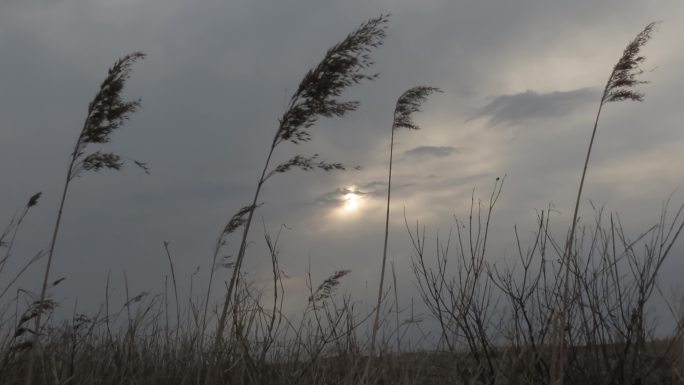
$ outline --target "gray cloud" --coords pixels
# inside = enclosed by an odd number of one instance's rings
[[[535,120],[557,118],[568,115],[588,104],[596,102],[598,91],[594,88],[581,88],[576,90],[566,91],[556,91],[548,93],[540,93],[530,90],[518,94],[497,96],[473,115],[470,119],[488,118],[488,126],[494,126],[500,124],[515,125]]]
[[[386,191],[387,182],[376,181],[372,181],[353,187],[355,188],[347,187],[342,187],[329,191],[323,193],[315,199],[315,205],[323,207],[335,207],[340,205],[342,200],[345,195],[351,192],[361,196],[374,197],[380,197],[385,195],[387,190]],[[409,184],[399,184],[393,187],[394,190],[400,190]]]
[[[418,146],[405,152],[406,155],[411,156],[439,157],[446,157],[459,152],[455,147],[447,146]]]
[[[623,219],[635,228],[649,206],[683,184],[676,171],[665,177],[653,171],[659,163],[681,164],[680,151],[662,152],[663,160],[650,154],[681,137],[682,110],[677,95],[684,81],[679,73],[684,57],[679,41],[684,25],[684,4],[679,0],[663,0],[656,5],[632,0],[549,2],[539,0],[462,2],[427,0],[419,3],[353,0],[343,2],[254,0],[162,0],[118,2],[13,0],[0,1],[0,46],[6,48],[0,78],[0,222],[8,220],[33,192],[44,191],[40,203],[31,213],[17,239],[15,257],[3,274],[16,271],[27,257],[46,246],[57,209],[62,176],[88,102],[114,59],[137,49],[149,56],[135,67],[126,89],[128,98],[142,98],[142,107],[108,145],[106,149],[150,163],[152,175],[131,171],[84,176],[72,184],[55,257],[55,277],[68,276],[54,296],[78,301],[80,307],[96,308],[102,302],[103,282],[111,268],[113,286],[122,286],[123,269],[128,271],[132,291],[161,291],[168,268],[161,241],[170,240],[179,276],[189,277],[199,263],[207,274],[215,238],[229,216],[248,203],[279,117],[302,76],[337,42],[365,19],[390,11],[393,15],[385,44],[372,54],[379,79],[350,88],[341,98],[361,101],[361,108],[343,119],[323,119],[312,129],[313,141],[299,146],[279,146],[274,163],[297,153],[319,153],[326,159],[365,167],[360,171],[332,174],[294,172],[272,178],[265,186],[248,256],[253,275],[260,275],[261,220],[271,229],[285,222],[293,229],[283,236],[283,267],[294,276],[308,270],[306,255],[313,255],[312,274],[325,277],[333,269],[350,268],[349,287],[362,287],[364,279],[375,285],[376,257],[382,248],[389,118],[397,96],[412,84],[438,85],[446,93],[429,101],[419,117],[423,130],[401,136],[402,161],[396,163],[392,204],[434,227],[449,226],[452,212],[469,208],[473,186],[486,193],[495,176],[509,173],[497,221],[507,226],[500,238],[510,239],[512,223],[523,224],[548,202],[571,202],[590,123],[559,119],[597,101],[595,89],[577,87],[600,84],[629,39],[651,19],[669,18],[649,48],[649,61],[660,68],[649,79],[645,104],[611,105],[603,121],[589,177],[586,197],[631,210]],[[351,185],[372,202],[354,218],[342,219],[328,215]],[[535,124],[556,118],[558,124],[512,143],[499,130],[483,130],[482,124]],[[391,229],[390,248],[397,257],[398,276],[411,283],[405,232],[402,223]],[[607,171],[618,171],[619,161],[652,164],[628,190]],[[19,286],[34,291],[42,262],[29,272]],[[405,299],[415,295],[411,284],[404,285]],[[547,93],[517,91],[525,89],[567,90]],[[529,68],[561,76],[539,76]],[[487,95],[499,95],[487,103],[477,104]],[[179,279],[180,289],[189,287],[189,279]],[[222,277],[216,281],[216,294],[222,289]],[[500,244],[489,249],[498,254]]]

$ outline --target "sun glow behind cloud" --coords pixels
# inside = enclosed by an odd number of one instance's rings
[[[349,192],[344,195],[343,200],[344,198],[344,207],[345,211],[350,212],[356,211],[359,207],[360,195],[359,195],[354,192]]]
[[[333,213],[336,218],[342,218],[349,219],[357,217],[362,213],[366,205],[366,203],[363,194],[359,191],[357,186],[353,185],[343,189],[337,199],[338,203],[333,209]]]

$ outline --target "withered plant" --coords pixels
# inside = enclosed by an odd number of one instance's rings
[[[615,65],[604,87],[592,132],[584,164],[577,195],[570,229],[566,243],[563,257],[564,279],[564,293],[555,322],[554,330],[556,351],[555,358],[552,364],[552,376],[555,383],[562,385],[564,372],[566,336],[565,335],[567,311],[573,296],[570,281],[571,269],[576,265],[573,254],[573,245],[575,241],[579,208],[590,157],[595,139],[602,108],[608,103],[628,100],[640,102],[644,100],[644,94],[635,88],[640,85],[648,82],[637,78],[645,71],[640,67],[646,58],[641,55],[641,49],[649,41],[657,23],[653,22],[645,27],[625,48],[622,55]]]
[[[0,277],[4,271],[7,264],[11,257],[16,238],[24,220],[28,214],[32,207],[36,206],[42,193],[39,192],[32,195],[24,207],[11,219],[9,223],[0,235],[0,261]],[[0,292],[0,299],[2,299],[9,290],[26,271],[30,266],[43,256],[43,252],[39,251],[36,255],[24,264],[8,283],[3,285],[4,286]]]
[[[205,383],[209,385],[214,381],[218,355],[221,350],[221,344],[226,326],[227,317],[247,248],[249,233],[255,211],[259,204],[259,196],[266,181],[275,174],[284,173],[293,169],[309,170],[320,169],[327,171],[346,169],[342,163],[329,163],[319,159],[318,153],[311,156],[296,155],[275,167],[271,167],[271,159],[277,147],[286,142],[297,144],[309,141],[311,137],[310,129],[321,118],[341,117],[359,107],[359,101],[339,100],[342,93],[349,87],[363,81],[375,79],[378,75],[365,72],[373,63],[370,55],[372,50],[380,46],[384,38],[388,16],[382,15],[364,23],[339,43],[330,48],[318,65],[308,71],[291,97],[286,110],[279,120],[278,126],[270,145],[262,171],[258,180],[252,202],[241,209],[231,218],[219,236],[213,258],[214,264],[227,236],[242,227],[242,234],[239,250],[232,265],[233,270],[219,317],[212,352],[212,365]],[[206,325],[206,317],[202,324]]]
[[[42,193],[38,192],[31,196],[26,204],[19,213],[15,214],[0,235],[0,250],[4,249],[3,256],[0,257],[0,273],[1,275],[11,256],[16,237],[22,224],[30,209],[36,205]]]
[[[419,294],[429,314],[438,325],[437,350],[448,357],[449,366],[436,383],[481,384],[550,384],[553,380],[552,366],[554,355],[553,321],[557,307],[564,295],[562,261],[564,239],[556,239],[550,226],[551,207],[538,213],[537,225],[528,244],[522,243],[516,226],[514,253],[499,263],[489,262],[496,256],[488,245],[494,209],[500,196],[503,180],[497,179],[488,203],[472,199],[468,219],[462,221],[457,218],[447,237],[437,237],[434,249],[430,250],[425,228],[416,223],[414,229],[406,223],[413,247],[412,263]],[[684,230],[684,205],[668,211],[668,199],[654,225],[633,235],[627,234],[617,213],[605,214],[602,208],[594,208],[595,216],[579,225],[576,258],[578,267],[571,276],[574,287],[573,307],[569,308],[565,331],[568,341],[563,381],[570,384],[672,384],[681,382],[681,341],[684,325],[659,286],[658,277],[669,257],[675,256],[675,245]],[[670,310],[670,316],[648,314],[655,300]],[[669,319],[676,321],[674,326],[662,326]],[[427,258],[431,251],[435,258]]]
[[[132,65],[138,60],[142,59],[146,56],[140,52],[135,52],[118,59],[110,69],[99,90],[89,105],[84,123],[73,149],[67,170],[60,202],[51,240],[47,255],[47,260],[39,296],[35,308],[42,309],[41,304],[45,301],[53,258],[68,190],[72,181],[90,171],[96,172],[105,169],[120,170],[124,164],[124,160],[117,154],[91,148],[109,142],[113,133],[123,125],[140,106],[140,99],[128,101],[122,99],[122,93],[126,81],[130,76]],[[40,327],[42,312],[38,312],[35,318],[34,334],[32,352],[29,360],[26,384],[32,384],[35,362],[40,336]],[[147,165],[141,162],[134,161],[135,165],[147,172]]]
[[[378,289],[378,297],[376,305],[370,345],[370,358],[367,362],[366,371],[367,375],[375,348],[376,339],[380,321],[380,315],[383,293],[386,267],[388,243],[391,194],[393,155],[394,137],[395,133],[398,129],[405,128],[409,130],[417,130],[421,128],[413,120],[412,115],[420,110],[421,105],[427,100],[428,96],[436,92],[442,92],[437,87],[418,86],[405,91],[397,100],[394,112],[393,121],[391,128],[390,153],[387,192],[387,200],[385,230],[382,264]]]

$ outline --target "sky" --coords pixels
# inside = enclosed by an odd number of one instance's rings
[[[349,88],[342,98],[361,101],[359,109],[340,119],[321,120],[311,129],[313,140],[300,146],[285,144],[277,149],[276,161],[298,154],[320,154],[323,159],[361,168],[344,172],[292,172],[271,178],[263,191],[244,270],[259,285],[268,285],[270,266],[264,243],[264,229],[274,235],[282,228],[279,245],[289,307],[304,306],[308,271],[316,284],[337,270],[351,270],[339,288],[367,306],[375,294],[382,255],[390,129],[394,104],[403,91],[417,85],[437,86],[444,92],[431,96],[415,119],[422,130],[396,132],[389,253],[396,268],[400,297],[406,302],[417,295],[410,265],[411,249],[404,222],[425,224],[431,242],[454,226],[454,216],[466,219],[472,195],[487,200],[497,177],[507,177],[495,211],[488,259],[503,262],[513,257],[516,225],[524,243],[530,240],[538,210],[554,207],[553,221],[561,235],[567,228],[602,87],[626,44],[651,21],[662,21],[645,50],[644,103],[612,103],[604,108],[590,166],[580,215],[592,218],[591,203],[619,213],[627,230],[635,235],[658,220],[660,207],[671,194],[673,205],[684,203],[682,165],[684,111],[679,93],[684,87],[684,45],[684,3],[679,0],[644,1],[476,0],[356,0],[334,1],[308,0],[3,0],[0,4],[0,222],[7,222],[35,191],[44,194],[23,225],[7,269],[0,277],[3,286],[29,257],[48,246],[71,149],[79,133],[88,103],[114,60],[137,50],[148,56],[135,64],[124,95],[142,100],[142,106],[105,147],[125,157],[149,163],[150,175],[130,166],[119,172],[90,173],[74,181],[68,195],[51,277],[67,279],[50,293],[67,308],[93,309],[103,302],[109,273],[113,298],[122,303],[125,271],[131,293],[160,293],[170,270],[162,242],[168,241],[182,294],[205,291],[213,247],[220,230],[239,208],[249,203],[280,116],[302,76],[322,58],[326,50],[367,19],[391,13],[385,44],[372,53],[379,79]],[[664,284],[674,287],[684,264],[679,246],[663,271]],[[44,259],[30,268],[15,288],[37,291]],[[230,272],[220,269],[215,291],[219,291]]]

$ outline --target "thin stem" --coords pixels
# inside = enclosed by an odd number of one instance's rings
[[[555,358],[552,362],[552,380],[558,385],[562,385],[564,377],[565,349],[565,327],[568,309],[570,306],[570,283],[569,285],[571,263],[573,263],[572,256],[572,247],[574,240],[577,224],[579,208],[591,153],[596,135],[598,124],[603,106],[605,102],[610,81],[614,75],[615,71],[613,70],[605,87],[597,113],[583,168],[582,174],[576,199],[570,231],[566,242],[563,259],[563,263],[565,268],[563,294],[560,306],[560,312],[556,327],[556,335],[557,341]]]
[[[397,354],[401,354],[401,340],[400,331],[399,310],[399,306],[398,291],[396,273],[394,261],[391,264],[393,278],[393,282],[395,299],[395,313],[396,329],[395,334],[396,332],[397,346]]]
[[[33,340],[27,370],[26,385],[33,385],[33,376],[34,372],[36,355],[38,354],[40,339],[40,325],[43,311],[41,306],[45,300],[46,296],[50,271],[57,239],[59,233],[63,211],[68,190],[71,180],[72,170],[76,160],[76,149],[72,156],[67,172],[64,185],[57,216],[54,227],[45,270],[40,295],[38,301],[34,303],[38,308],[37,315],[35,319]]]
[[[222,310],[218,323],[213,349],[212,350],[214,362],[206,378],[205,384],[210,385],[214,381],[215,371],[218,365],[218,355],[222,336],[225,330],[225,326],[228,310],[240,271],[247,247],[247,238],[260,193],[265,180],[267,171],[273,154],[277,144],[279,130],[277,131],[271,146],[255,192],[250,210],[246,221],[243,228],[242,240],[229,285],[227,291]]]
[[[172,281],[173,285],[176,304],[177,314],[177,320],[176,341],[179,337],[180,327],[180,316],[181,314],[179,301],[178,297],[177,284],[174,267],[171,256],[168,246],[169,242],[165,241],[163,243],[170,266],[172,277]]]
[[[383,291],[387,256],[389,229],[389,220],[391,196],[392,165],[393,161],[393,149],[395,126],[392,124],[390,148],[389,170],[388,177],[387,200],[383,255],[378,292],[378,297],[376,306],[372,332],[370,350],[364,374],[364,379],[363,384],[367,380],[371,364],[372,359],[374,355],[377,336],[377,332],[379,328],[379,324],[380,310],[382,302],[382,295]]]
[[[210,273],[207,287],[207,291],[205,299],[203,316],[202,325],[201,338],[204,339],[205,332],[206,332],[209,302],[212,287],[213,279],[216,268],[216,261],[222,245],[224,234],[222,233],[217,241],[210,269]]]

